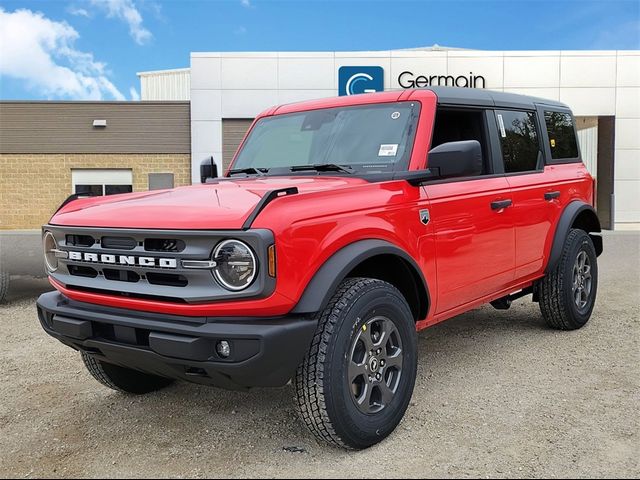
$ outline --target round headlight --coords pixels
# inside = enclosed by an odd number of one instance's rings
[[[256,260],[254,254],[248,245],[238,240],[225,240],[218,244],[214,250],[212,258],[216,263],[213,272],[218,282],[224,287],[230,290],[237,291],[245,289],[252,283],[255,278],[257,270]]]
[[[57,243],[54,236],[51,232],[47,231],[44,235],[43,239],[44,257],[45,262],[48,272],[54,272],[58,267],[58,259],[56,256],[55,252],[57,249]]]

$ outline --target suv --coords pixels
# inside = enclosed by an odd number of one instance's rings
[[[215,178],[213,161],[202,166],[203,184],[167,190],[78,199],[66,202],[43,228],[44,256],[54,292],[42,294],[37,303],[39,320],[46,332],[79,352],[89,372],[103,385],[124,393],[143,394],[165,387],[176,379],[233,389],[284,385],[292,379],[297,411],[316,438],[347,448],[364,449],[387,437],[399,423],[410,401],[416,377],[418,331],[486,303],[505,310],[515,298],[532,295],[549,327],[564,330],[579,329],[588,321],[595,303],[597,284],[597,257],[602,251],[599,222],[593,207],[593,180],[581,161],[574,120],[568,106],[554,101],[474,89],[431,88],[326,99],[271,108],[257,117],[224,177]]]

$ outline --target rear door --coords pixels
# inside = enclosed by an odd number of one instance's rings
[[[431,148],[448,141],[467,140],[479,140],[483,148],[484,172],[481,176],[442,180],[429,183],[424,187],[430,201],[430,213],[436,248],[437,292],[436,314],[444,313],[507,287],[512,282],[515,257],[514,226],[510,205],[511,201],[510,187],[504,175],[495,172],[493,157],[499,153],[497,143],[489,140],[497,137],[497,130],[492,112],[486,110],[438,109]]]
[[[545,169],[542,135],[543,126],[536,110],[495,110],[495,116],[499,131],[502,162],[506,178],[511,189],[513,202],[512,211],[515,228],[515,279],[517,280],[541,273],[544,261],[545,245],[560,210],[560,198],[563,193],[563,186],[556,182],[553,172]]]

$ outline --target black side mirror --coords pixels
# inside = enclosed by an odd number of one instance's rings
[[[200,167],[201,183],[206,183],[208,179],[213,178],[217,178],[218,176],[217,165],[214,160],[212,156],[202,161]]]
[[[482,151],[480,143],[476,140],[467,140],[465,141],[457,141],[444,143],[430,150],[428,154],[428,160],[427,164],[428,168],[437,172],[439,177],[450,177],[471,176],[482,175],[483,167]]]

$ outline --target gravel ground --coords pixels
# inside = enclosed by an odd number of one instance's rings
[[[254,477],[634,477],[640,476],[640,434],[638,410],[640,406],[640,233],[615,233],[605,235],[605,254],[600,258],[601,280],[597,304],[590,323],[580,331],[564,333],[545,328],[537,305],[521,298],[507,312],[484,307],[419,333],[419,373],[412,402],[401,425],[386,441],[364,452],[346,452],[317,444],[296,419],[291,403],[292,387],[239,393],[180,383],[158,393],[142,397],[122,396],[98,385],[85,371],[79,356],[42,332],[35,316],[35,297],[49,287],[42,281],[23,279],[15,282],[7,305],[0,306],[0,336],[4,344],[0,354],[0,477]]]

